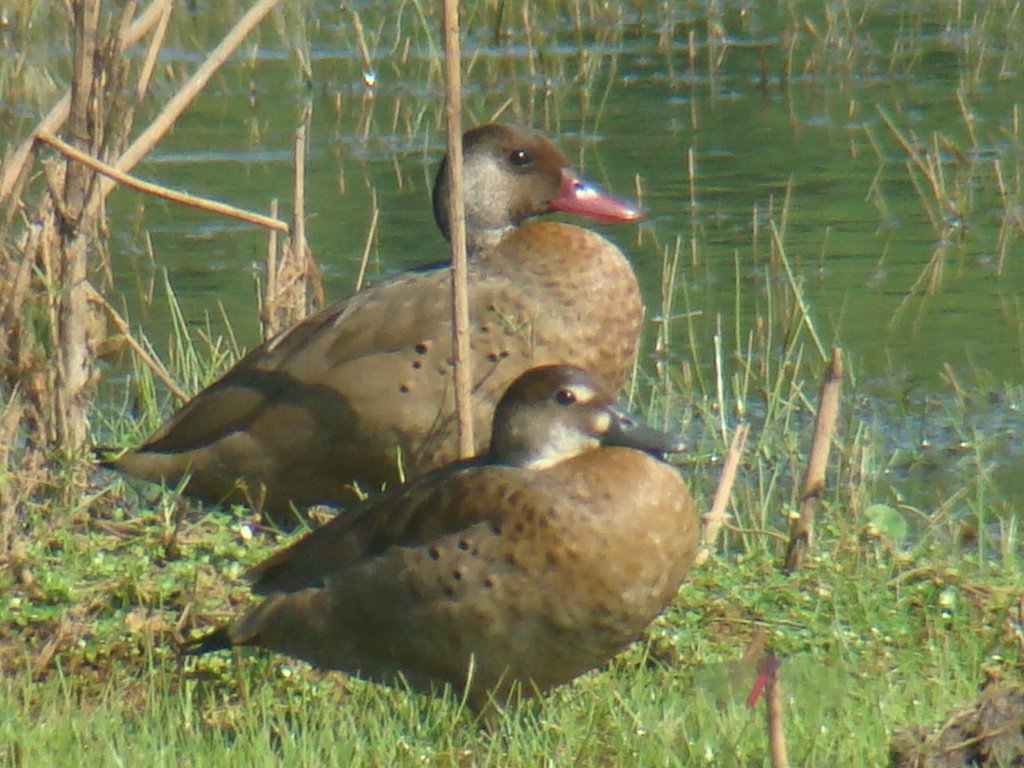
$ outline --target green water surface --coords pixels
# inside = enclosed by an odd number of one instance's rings
[[[688,363],[712,381],[712,336],[722,327],[725,358],[741,353],[751,333],[797,284],[823,346],[842,345],[851,364],[865,419],[883,423],[892,443],[925,452],[927,466],[945,466],[970,442],[947,373],[981,386],[985,402],[970,403],[972,430],[998,437],[991,450],[1009,499],[1020,498],[1021,390],[1024,350],[1020,108],[1024,53],[1021,14],[979,3],[649,3],[532,3],[527,23],[522,3],[464,3],[465,122],[479,124],[503,109],[501,120],[542,128],[590,177],[623,196],[643,195],[644,224],[602,229],[633,258],[653,319],[662,313],[663,258],[679,242],[682,254],[672,310],[673,339],[665,359],[671,369]],[[313,110],[307,164],[308,239],[324,273],[329,300],[348,296],[369,227],[373,197],[381,210],[371,275],[444,258],[448,251],[432,220],[428,194],[444,140],[439,25],[432,6],[393,0],[348,4],[361,13],[376,82],[369,87],[348,14],[331,2],[289,3],[218,75],[136,173],[149,179],[263,212],[276,197],[287,215],[291,200],[292,139],[304,111]],[[221,327],[221,306],[246,347],[259,341],[256,284],[267,236],[255,228],[121,190],[110,198],[112,252],[126,309],[161,348],[171,331],[160,273],[166,270],[190,324]],[[180,10],[161,62],[181,82],[233,19],[219,3],[197,2]],[[771,240],[775,228],[790,268],[789,278]],[[173,93],[162,84],[152,109]],[[640,366],[653,376],[654,360],[646,353]],[[144,233],[150,235],[155,263],[146,254]],[[698,347],[682,342],[691,327]],[[930,162],[938,193],[923,170]]]

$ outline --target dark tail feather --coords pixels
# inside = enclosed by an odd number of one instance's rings
[[[223,626],[199,638],[185,642],[178,647],[182,655],[200,655],[215,651],[229,649],[235,645],[230,636],[228,626]]]

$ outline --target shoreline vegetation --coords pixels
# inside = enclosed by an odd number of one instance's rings
[[[202,16],[203,31],[179,4],[75,0],[67,8],[34,0],[4,12],[0,33],[17,37],[19,54],[0,62],[0,104],[49,115],[4,142],[0,178],[0,393],[0,764],[272,765],[783,765],[782,733],[793,764],[884,765],[926,754],[939,766],[953,751],[928,730],[988,692],[1019,688],[1024,670],[1024,601],[1019,512],[1000,478],[1018,470],[1024,384],[935,364],[950,393],[923,418],[908,404],[867,403],[855,362],[835,349],[792,256],[786,223],[800,213],[791,193],[751,218],[753,249],[765,276],[753,290],[736,274],[736,291],[759,290],[767,309],[755,325],[718,326],[710,340],[701,335],[685,272],[696,265],[703,235],[696,226],[667,243],[640,229],[636,244],[661,255],[660,305],[648,304],[648,347],[627,394],[653,424],[685,426],[690,451],[680,467],[704,515],[706,546],[676,600],[644,637],[605,667],[503,716],[492,733],[481,732],[452,697],[433,699],[311,669],[290,659],[256,652],[182,661],[175,648],[252,600],[242,574],[291,537],[262,525],[247,508],[205,508],[182,499],[179,489],[146,488],[95,469],[91,449],[98,441],[130,446],[243,353],[232,331],[184,318],[170,280],[165,285],[173,336],[165,351],[122,311],[105,198],[160,141],[208,84],[229,76],[219,67],[249,51],[244,76],[260,77],[254,49],[270,38],[291,56],[300,78],[313,82],[309,4],[264,0]],[[1003,73],[1024,67],[1017,6],[958,4],[940,19],[909,10],[891,48],[890,67],[907,73],[922,64],[915,48],[925,28],[943,21],[964,30],[961,85],[954,89],[967,140],[912,135],[903,116],[877,109],[935,237],[934,256],[907,291],[899,312],[912,316],[923,297],[939,292],[984,194],[1003,201],[993,248],[996,282],[1020,245],[1021,157],[986,155],[977,136],[969,99],[990,75],[994,47]],[[572,82],[584,131],[599,129],[612,81],[595,51],[622,44],[624,32],[641,35],[713,93],[729,50],[743,46],[714,2],[686,21],[648,3],[486,3],[463,7],[464,23],[502,40],[516,26],[528,53],[517,62],[535,79]],[[296,112],[291,199],[271,203],[268,214],[242,214],[145,182],[122,195],[161,194],[266,228],[259,282],[259,328],[266,339],[325,303],[324,281],[307,241],[302,169],[313,116],[306,106]],[[391,125],[424,146],[443,132],[441,11],[414,1],[392,23],[354,6],[334,11],[371,100],[376,71],[423,49],[430,107],[396,106]],[[760,82],[785,89],[810,72],[826,72],[838,82],[869,75],[857,45],[862,8],[831,0],[822,14],[791,0],[785,34],[758,47]],[[483,116],[558,124],[557,101],[535,93],[513,93]],[[929,472],[939,452],[958,482],[917,498],[900,492],[899,478]],[[947,441],[893,440],[889,416],[913,423],[932,417]],[[356,278],[360,285],[377,254],[378,214],[375,196]],[[1009,344],[1024,347],[1024,310],[1008,301]],[[1010,416],[991,429],[975,410],[995,397]],[[768,670],[767,704],[744,704],[760,670]],[[469,54],[462,67],[466,81],[501,66]],[[692,210],[698,210],[702,181],[692,152],[687,172]],[[569,54],[547,56],[556,21]],[[45,70],[46,45],[73,51]],[[117,366],[131,372],[117,388],[102,381]],[[1020,148],[1016,105],[1005,134]],[[883,212],[888,202],[880,185],[866,192]],[[994,751],[983,760],[1019,760],[1021,752]],[[707,118],[691,106],[686,118],[695,131]],[[962,742],[983,741],[958,719]],[[376,126],[358,117],[356,133]],[[480,100],[466,106],[479,119]]]

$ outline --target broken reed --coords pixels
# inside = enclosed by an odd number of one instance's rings
[[[10,201],[0,240],[0,283],[4,288],[0,309],[6,331],[0,341],[4,388],[10,395],[0,427],[0,439],[6,466],[15,465],[17,472],[6,473],[0,483],[0,554],[11,550],[20,509],[43,487],[55,488],[62,496],[75,493],[83,478],[94,377],[93,357],[102,333],[91,319],[88,254],[95,250],[104,197],[115,187],[111,178],[98,177],[96,167],[74,158],[86,155],[112,165],[117,172],[126,173],[161,138],[210,77],[279,0],[263,0],[250,9],[184,87],[175,94],[158,117],[129,145],[135,111],[147,90],[155,54],[162,42],[170,5],[168,0],[156,0],[133,22],[134,4],[130,2],[118,15],[104,8],[101,0],[77,0],[69,5],[74,39],[72,75],[66,110],[62,99],[43,123],[54,129],[65,119],[72,146],[65,157],[43,162],[45,189],[30,218],[37,223],[17,245],[10,213],[21,201],[33,151],[16,151],[5,159],[1,179]],[[137,61],[123,55],[126,46],[155,30],[149,55]],[[101,273],[111,276],[110,264],[102,264]]]

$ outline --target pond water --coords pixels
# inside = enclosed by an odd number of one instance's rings
[[[963,408],[948,384],[948,372],[987,393],[971,414],[972,429],[1001,436],[993,457],[1012,506],[1023,498],[1016,465],[1023,433],[1019,400],[1024,358],[1020,105],[1021,15],[964,10],[963,3],[534,3],[481,2],[465,8],[466,125],[486,121],[493,115],[546,130],[589,176],[621,195],[643,194],[644,224],[603,230],[632,255],[653,316],[660,314],[663,253],[680,241],[683,254],[674,310],[693,326],[697,347],[671,347],[668,362],[712,369],[712,334],[722,325],[727,359],[791,285],[772,245],[773,226],[823,345],[842,345],[852,365],[867,417],[888,420],[892,440],[947,452],[967,439],[947,409]],[[447,248],[434,227],[428,200],[432,177],[444,143],[436,19],[416,2],[348,3],[360,13],[377,84],[368,88],[350,16],[331,2],[292,4],[222,71],[137,173],[143,177],[263,212],[275,196],[288,212],[292,138],[303,110],[312,109],[307,186],[310,246],[324,270],[328,299],[350,293],[375,199],[381,214],[372,267],[378,274],[444,257]],[[170,329],[158,271],[165,268],[189,323],[220,326],[221,305],[243,346],[259,340],[254,277],[263,258],[265,234],[249,227],[123,191],[111,197],[112,248],[130,314],[161,346]],[[161,63],[184,78],[228,23],[218,3],[195,2]],[[156,266],[146,256],[143,233],[150,233]],[[152,303],[141,300],[151,282],[158,286]]]

